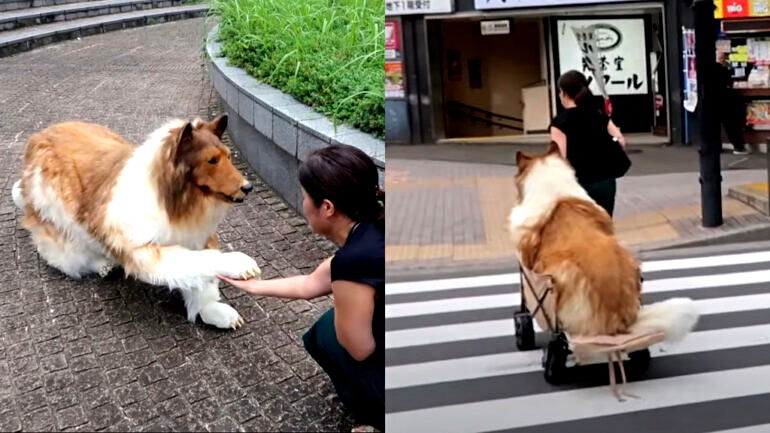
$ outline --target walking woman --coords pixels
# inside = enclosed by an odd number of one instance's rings
[[[309,275],[269,280],[234,280],[220,276],[221,279],[242,290],[256,295],[289,298],[310,299],[331,293],[335,304],[303,336],[304,347],[329,376],[341,401],[350,409],[358,422],[383,430],[384,422],[384,193],[379,187],[377,168],[371,158],[354,146],[334,145],[313,152],[299,168],[299,179],[302,189],[303,211],[313,231],[341,246],[333,256],[325,260]]]
[[[595,106],[586,77],[578,71],[572,70],[563,74],[559,79],[558,83],[560,90],[559,97],[565,109],[553,119],[550,129],[551,140],[557,143],[562,157],[566,158],[575,170],[578,181],[592,198],[612,216],[615,202],[617,167],[612,167],[611,154],[607,149],[614,144],[610,142],[615,139],[624,149],[626,144],[625,139],[617,126]]]

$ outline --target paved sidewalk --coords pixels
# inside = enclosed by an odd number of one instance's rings
[[[387,217],[386,256],[389,276],[431,270],[503,268],[514,264],[514,245],[510,242],[506,226],[515,193],[512,185],[515,166],[394,158],[389,155],[386,184],[389,196]],[[697,172],[626,176],[619,180],[614,219],[619,240],[636,250],[646,250],[713,239],[717,237],[761,229],[770,229],[770,219],[751,207],[726,196],[723,201],[724,224],[719,228],[706,229],[701,226],[700,189]],[[766,180],[766,170],[723,170],[723,195],[733,185]]]
[[[199,323],[186,323],[183,301],[166,290],[129,280],[70,279],[43,264],[19,222],[20,212],[12,205],[10,189],[20,170],[24,143],[30,134],[54,122],[75,119],[104,123],[137,144],[168,117],[212,116],[220,111],[201,58],[201,44],[208,28],[202,18],[110,33],[66,42],[0,60],[0,105],[3,109],[3,121],[0,125],[0,431],[100,431],[349,431],[352,423],[335,398],[327,377],[302,349],[300,336],[332,302],[327,296],[310,302],[251,297],[227,286],[222,294],[247,321],[239,331],[221,331]],[[221,248],[246,252],[257,260],[265,278],[306,273],[335,250],[332,244],[310,234],[306,223],[279,198],[236,156],[236,163],[256,184],[245,203],[235,206],[219,229]]]

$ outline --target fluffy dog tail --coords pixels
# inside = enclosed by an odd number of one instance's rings
[[[690,298],[673,298],[653,304],[643,306],[639,312],[636,322],[631,327],[629,332],[634,333],[659,332],[663,332],[666,340],[671,341],[680,340],[693,329],[698,320],[699,314],[693,302]]]
[[[21,185],[21,181],[17,180],[13,185],[12,190],[12,198],[14,202],[18,208],[23,209],[24,207],[24,202],[22,194]]]

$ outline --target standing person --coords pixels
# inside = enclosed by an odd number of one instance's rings
[[[299,169],[299,179],[302,187],[303,211],[312,230],[341,246],[333,256],[325,260],[309,275],[262,281],[258,280],[234,280],[224,277],[219,278],[238,288],[255,295],[302,299],[310,299],[331,293],[334,304],[303,336],[304,347],[329,376],[341,401],[350,409],[358,422],[380,429],[384,427],[384,192],[379,187],[377,168],[371,158],[355,147],[344,145],[334,145],[312,152]],[[365,431],[366,427],[359,427],[353,431]]]
[[[749,153],[743,135],[743,126],[746,120],[746,107],[740,96],[733,90],[733,83],[732,74],[726,62],[725,53],[719,50],[716,55],[717,59],[716,68],[716,79],[718,91],[717,99],[722,102],[718,105],[720,108],[719,116],[729,140],[733,146],[733,153],[737,155],[745,155]]]
[[[612,216],[614,208],[616,189],[615,171],[607,162],[609,155],[603,154],[606,147],[600,145],[610,140],[616,140],[624,149],[626,144],[625,139],[620,130],[612,121],[596,107],[586,77],[578,71],[572,70],[563,74],[558,81],[560,100],[565,109],[553,119],[550,128],[551,140],[558,145],[562,157],[566,158],[575,170],[577,180],[592,199]]]

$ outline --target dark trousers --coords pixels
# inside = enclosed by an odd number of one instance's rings
[[[590,197],[600,206],[606,210],[608,214],[612,217],[614,208],[616,191],[616,180],[613,178],[594,183],[582,185]]]
[[[721,121],[730,142],[733,146],[735,150],[744,151],[746,147],[744,139],[743,132],[746,120],[746,107],[742,100],[732,94],[725,97],[720,105],[720,115]]]
[[[337,340],[334,324],[334,309],[330,309],[320,317],[316,323],[303,335],[303,340],[306,350],[328,375],[342,403],[351,410],[357,422],[375,427],[380,430],[384,430],[384,350],[379,347],[377,352],[363,361],[356,361]]]

